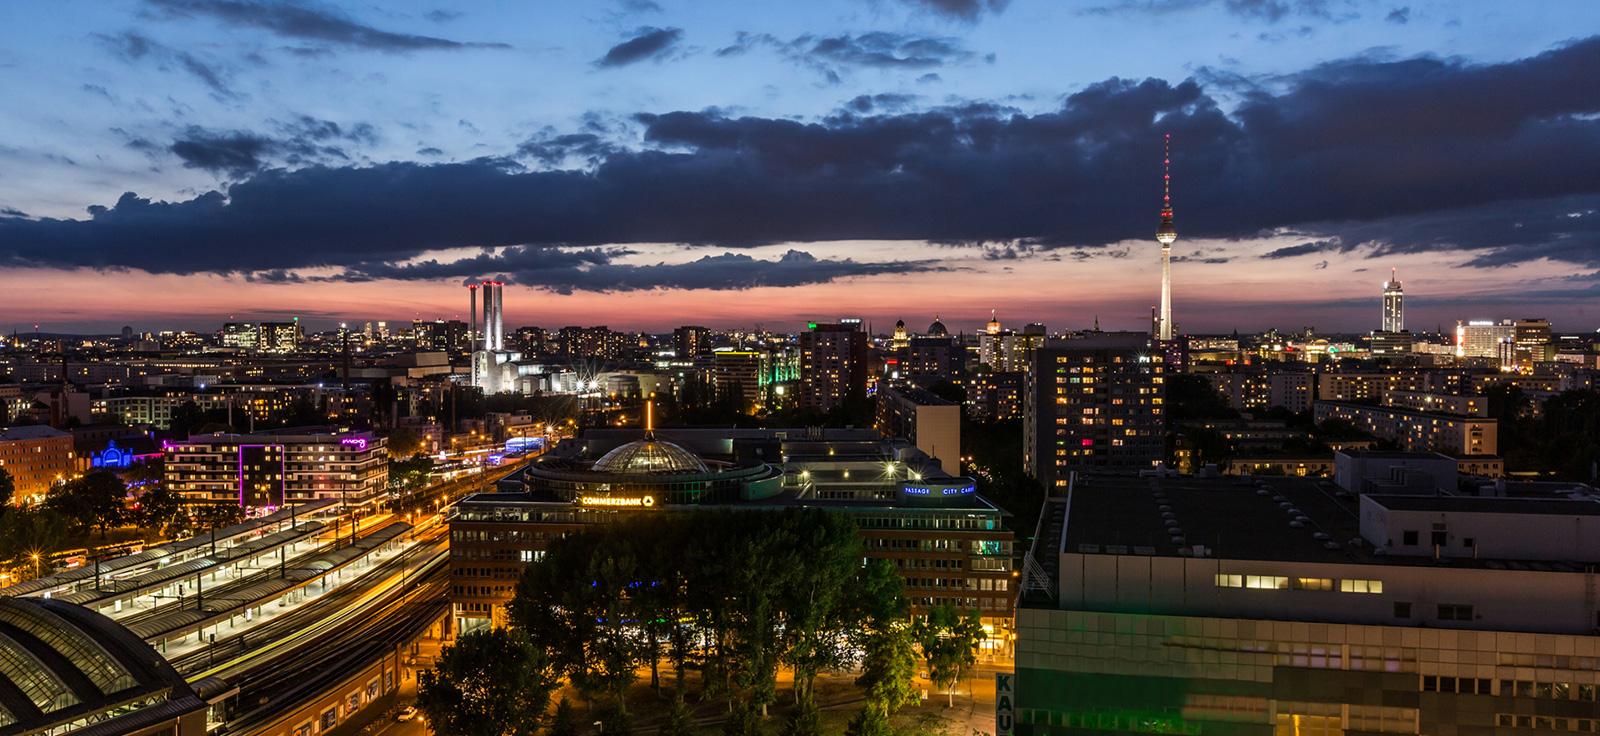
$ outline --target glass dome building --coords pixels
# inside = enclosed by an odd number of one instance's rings
[[[627,443],[607,453],[593,464],[592,471],[606,473],[709,473],[708,467],[694,454],[674,443],[656,440],[652,437],[644,440]]]

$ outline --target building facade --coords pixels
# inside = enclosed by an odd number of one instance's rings
[[[1309,479],[1274,479],[1256,484],[1097,480],[1045,505],[1061,521],[1063,532],[1036,544],[1018,618],[1015,735],[1130,732],[1224,736],[1338,736],[1346,734],[1501,736],[1537,731],[1594,732],[1600,727],[1600,643],[1592,569],[1573,562],[1593,558],[1593,551],[1565,545],[1546,563],[1505,556],[1434,558],[1429,541],[1443,518],[1442,545],[1458,552],[1469,533],[1486,555],[1496,535],[1512,546],[1496,548],[1496,554],[1528,554],[1528,526],[1513,514],[1471,529],[1453,508],[1421,508],[1433,499],[1384,497],[1388,523],[1369,522],[1369,500],[1332,500]],[[1167,508],[1183,529],[1173,543],[1158,508]],[[1281,522],[1284,503],[1306,520],[1297,528]],[[1408,550],[1397,545],[1408,531],[1422,542]],[[1561,517],[1572,509],[1551,509],[1533,516]],[[1397,544],[1376,553],[1391,535]],[[1501,514],[1485,505],[1474,513]],[[1550,547],[1574,541],[1561,535]]]
[[[72,435],[45,425],[14,427],[0,431],[0,467],[9,473],[15,486],[13,504],[30,504],[42,502],[51,487],[70,478],[74,470],[75,458]]]
[[[842,405],[850,397],[865,399],[868,373],[868,336],[862,331],[859,321],[833,324],[812,324],[809,331],[800,334],[800,406],[829,412]]]
[[[1024,395],[1024,461],[1026,470],[1048,487],[1065,484],[1072,471],[1093,468],[1149,469],[1164,458],[1164,359],[1143,333],[1097,333],[1082,339],[1051,341],[1033,352],[1033,369],[1026,375]]]
[[[921,389],[888,387],[881,387],[877,392],[877,427],[881,436],[886,438],[905,437],[920,450],[938,461],[945,473],[955,476],[961,473],[961,430],[962,406]]]
[[[1496,419],[1431,413],[1406,409],[1329,401],[1317,401],[1315,407],[1315,420],[1319,424],[1328,419],[1337,419],[1348,422],[1378,438],[1398,441],[1405,450],[1416,452],[1440,452],[1453,455],[1498,455],[1498,423]]]
[[[368,506],[378,503],[388,487],[388,454],[385,439],[368,433],[342,434],[330,433],[309,434],[270,433],[194,435],[186,442],[166,444],[166,484],[189,505],[233,503],[252,508],[272,508],[327,498],[352,506]]]

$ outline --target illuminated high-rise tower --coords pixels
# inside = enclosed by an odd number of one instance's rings
[[[1162,287],[1157,339],[1168,342],[1173,339],[1173,332],[1171,308],[1171,278],[1170,263],[1171,245],[1178,238],[1173,223],[1173,211],[1170,198],[1170,133],[1166,137],[1166,146],[1164,160],[1164,203],[1161,215],[1162,221],[1155,238],[1162,244]]]
[[[1386,332],[1400,332],[1404,330],[1403,307],[1403,292],[1401,282],[1397,279],[1396,272],[1392,268],[1391,279],[1384,285],[1383,298],[1383,307],[1382,330]]]

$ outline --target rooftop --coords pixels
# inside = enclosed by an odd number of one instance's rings
[[[69,437],[73,435],[44,425],[30,425],[28,426],[19,426],[8,428],[0,432],[0,441],[20,441]]]
[[[64,602],[27,598],[0,598],[0,734],[32,733],[101,714],[124,724],[116,732],[132,732],[155,725],[165,713],[172,716],[206,707],[182,677],[149,645],[103,615]],[[135,708],[118,715],[119,709],[152,697],[160,697],[173,708]]]
[[[1079,478],[1067,502],[1064,528],[1057,539],[1039,539],[1041,553],[1126,554],[1171,557],[1202,554],[1221,559],[1346,564],[1413,565],[1490,568],[1522,565],[1522,560],[1448,559],[1377,554],[1361,537],[1359,497],[1341,491],[1328,479],[1270,476],[1203,479],[1184,476],[1167,478],[1097,475]],[[1521,499],[1423,496],[1377,496],[1387,508],[1450,511],[1486,509],[1496,513],[1600,514],[1600,504],[1562,499]],[[1530,564],[1560,570],[1571,566],[1560,562]]]

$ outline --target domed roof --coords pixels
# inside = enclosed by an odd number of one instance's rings
[[[899,319],[896,323],[896,328],[905,328],[905,323],[903,319]]]
[[[616,448],[602,456],[592,467],[593,471],[611,473],[708,473],[708,468],[697,456],[676,444],[657,440],[652,435],[644,440],[628,443]]]
[[[941,321],[936,317],[935,321],[929,326],[927,333],[929,336],[940,337],[948,336],[948,331]]]

